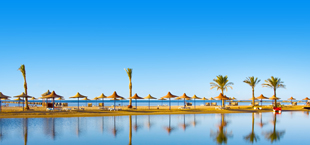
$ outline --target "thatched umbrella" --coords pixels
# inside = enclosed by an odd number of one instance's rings
[[[269,99],[262,94],[258,97],[255,98],[257,99],[261,99],[261,107],[262,105],[262,99]]]
[[[184,99],[184,106],[185,108],[186,104],[185,101],[186,103],[185,99],[190,99],[190,97],[185,94],[187,93],[182,94],[184,95],[178,97],[178,98],[183,99]]]
[[[79,98],[84,98],[88,96],[81,95],[78,91],[77,94],[74,96],[68,98],[78,98],[78,111],[79,109]]]
[[[44,98],[49,99],[53,99],[53,111],[54,109],[54,102],[55,98],[62,98],[62,96],[56,94],[54,90],[52,93],[43,97]]]
[[[161,98],[157,100],[162,100],[162,106],[163,104],[163,100],[167,100],[163,98]]]
[[[275,102],[275,106],[277,106],[277,104],[276,100],[279,100],[281,98],[275,97],[274,95],[268,99],[276,101]]]
[[[135,99],[136,105],[136,110],[137,108],[137,99],[143,99],[143,98],[138,96],[136,92],[135,95],[127,99]]]
[[[167,95],[162,97],[163,98],[169,98],[169,110],[171,110],[171,98],[176,98],[178,96],[173,95],[169,92],[168,91]]]
[[[177,100],[178,104],[179,107],[179,100],[180,100],[182,99],[178,97],[173,100]]]
[[[305,100],[307,104],[308,99],[309,101],[310,99],[308,97],[305,98],[301,100]]]
[[[61,100],[66,100],[62,97],[60,98],[55,99],[60,101],[60,105],[61,104]]]
[[[149,99],[149,110],[150,108],[150,99],[157,99],[153,97],[149,94],[148,96],[144,97],[144,99]]]
[[[209,99],[211,104],[210,104],[212,107],[212,100],[216,100],[215,99],[211,97],[210,99]]]
[[[37,98],[33,97],[28,100],[39,100]]]
[[[40,97],[42,100],[42,106],[43,104],[43,99],[45,98],[42,98],[45,96],[51,94],[51,93],[48,89],[47,92],[46,92],[40,95],[43,96],[41,97]],[[47,103],[48,103],[48,102],[47,101]]]
[[[199,100],[204,100],[204,106],[205,104],[205,100],[209,100],[208,99],[204,97]]]
[[[96,97],[91,100],[96,100],[96,101],[98,107],[98,103],[97,100],[100,98]]]
[[[21,94],[13,97],[20,98],[32,98],[32,96],[30,96],[26,95],[24,92]],[[23,103],[23,112],[24,110],[24,101]]]
[[[1,94],[3,93],[1,91],[0,94],[0,111],[3,111],[1,110],[2,108],[2,104],[1,100],[3,99],[7,99],[11,97]]]
[[[123,98],[117,94],[115,90],[112,95],[107,97],[108,98],[116,98],[114,99],[119,98]],[[114,110],[115,108],[115,99],[114,101]]]
[[[196,108],[195,98],[196,99],[202,99],[200,98],[195,95],[192,97],[190,98],[193,99],[194,99],[194,108]]]
[[[292,104],[292,100],[297,100],[295,98],[291,97],[287,100],[291,100],[291,104]]]
[[[87,100],[91,100],[86,97],[80,100],[85,100],[86,104],[87,107]]]
[[[228,100],[230,99],[225,96],[222,95],[224,94],[220,93],[219,96],[215,97],[215,99],[222,100],[222,107],[226,107],[225,106],[224,100]]]
[[[126,100],[126,99],[122,97],[118,99],[121,100],[121,101],[123,107],[123,101],[122,100]]]
[[[103,106],[101,107],[104,107],[104,98],[107,98],[107,96],[106,96],[102,93],[101,95],[96,98],[100,99],[101,97]]]

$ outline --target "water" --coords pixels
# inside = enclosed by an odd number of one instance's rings
[[[197,106],[198,106],[202,105],[208,102],[210,103],[213,102],[217,102],[218,105],[221,105],[221,100],[196,100],[186,100],[186,102],[190,102],[194,104],[195,102]],[[164,104],[169,105],[169,100],[150,100],[150,105],[152,106],[156,106]],[[89,100],[87,101],[83,100],[79,100],[80,107],[81,106],[86,106],[88,102],[89,103],[93,103],[91,104],[96,105],[99,103],[102,103],[102,100]],[[58,101],[60,100],[55,100],[56,103],[60,103],[60,102],[64,103],[68,103],[68,106],[76,106],[78,105],[78,101],[76,100],[66,100]],[[129,105],[129,100],[119,100],[115,101],[116,105],[126,106]],[[182,106],[184,103],[184,101],[182,100],[171,100],[171,105],[174,106]],[[149,101],[147,100],[137,100],[137,106],[147,106],[149,105]],[[104,102],[105,106],[109,106],[114,105],[114,101],[112,100],[104,100]],[[238,102],[239,106],[241,106],[250,105],[251,103],[248,99],[247,101],[249,102]],[[273,101],[269,100],[263,100],[263,105],[271,105]],[[284,102],[278,101],[282,104],[287,105],[292,104],[289,102]],[[9,102],[9,106],[17,106],[20,104],[10,103]],[[43,102],[40,100],[29,100],[29,102]],[[132,105],[134,106],[136,105],[136,101],[134,100],[132,100]],[[305,105],[305,102],[301,103],[298,103],[298,105]],[[49,102],[51,102],[50,99]],[[19,102],[17,101],[16,101],[17,103]],[[225,103],[228,104],[228,102]],[[22,104],[19,105],[22,106]],[[1,103],[4,104],[6,103]]]
[[[264,113],[217,114],[157,115],[103,117],[56,118],[22,118],[0,119],[0,144],[7,145],[17,145],[25,143],[29,145],[47,145],[60,144],[81,145],[90,144],[94,145],[109,144],[127,144],[140,145],[148,144],[153,145],[164,144],[162,145],[181,144],[220,144],[239,145],[252,144],[251,140],[257,144],[304,144],[308,142],[309,120],[309,112],[283,112],[282,114]],[[132,126],[130,130],[130,118]]]

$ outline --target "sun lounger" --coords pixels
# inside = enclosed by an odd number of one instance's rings
[[[103,107],[98,107],[99,110],[107,110],[107,108]]]
[[[210,103],[205,103],[204,107],[205,106],[210,106]]]
[[[230,107],[215,107],[215,109],[222,110],[230,109]]]
[[[232,106],[238,106],[238,102],[229,102],[229,105]]]
[[[192,103],[186,103],[186,106],[192,106]]]
[[[190,107],[180,107],[177,109],[190,109]]]
[[[108,108],[109,111],[121,111],[123,109],[119,108],[114,108],[116,109],[112,108]]]
[[[61,110],[66,111],[70,111],[72,109],[70,108],[64,108]]]
[[[212,106],[217,106],[217,103],[216,102],[212,102],[211,105]]]
[[[254,107],[254,110],[262,110],[262,107]]]

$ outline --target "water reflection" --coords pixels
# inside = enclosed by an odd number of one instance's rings
[[[232,131],[229,133],[227,133],[227,129],[226,128],[228,124],[227,120],[226,122],[225,119],[225,115],[223,114],[221,114],[221,121],[219,125],[218,126],[218,131],[216,132],[214,132],[211,130],[210,136],[214,138],[215,141],[219,144],[223,144],[223,143],[227,144],[228,137],[232,137]]]
[[[132,145],[132,117],[130,114],[129,119],[129,144],[127,145]]]
[[[262,129],[265,124],[266,126],[266,123],[263,123],[262,119],[263,117],[262,118],[262,113],[258,113],[260,114],[260,122],[258,124]]]
[[[195,114],[196,115],[195,113],[194,115],[192,124],[194,128],[195,126],[196,128],[197,123],[196,118]]]
[[[171,131],[175,130],[173,129],[175,128],[171,127],[171,115],[167,115],[169,116],[169,123],[167,127],[164,127],[164,128],[168,133],[169,136],[171,132]]]
[[[272,131],[266,132],[262,134],[264,134],[266,139],[270,141],[272,143],[277,141],[281,141],[279,140],[284,136],[285,132],[286,131],[277,131],[276,128],[277,119],[277,115],[278,114],[274,113],[273,120],[273,126],[274,126]]]
[[[28,118],[23,118],[23,126],[24,140],[24,145],[27,145],[28,135]]]
[[[183,124],[180,124],[180,126],[185,132],[186,129],[189,125],[185,123],[185,114],[183,114]]]
[[[254,132],[254,113],[252,113],[252,129],[251,133],[248,134],[248,135],[244,137],[245,140],[250,142],[251,143],[258,142],[256,141],[260,139],[259,138]]]

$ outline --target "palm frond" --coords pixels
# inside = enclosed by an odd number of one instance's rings
[[[132,77],[132,69],[130,68],[125,69],[124,67],[124,69],[126,72],[130,80]]]
[[[213,82],[210,82],[211,89],[217,88],[217,90],[222,90],[222,91],[226,90],[227,92],[228,88],[228,87],[232,89],[233,88],[229,85],[233,85],[233,84],[231,81],[230,83],[226,74],[226,76],[218,75],[214,80],[213,78]]]

